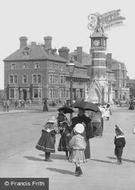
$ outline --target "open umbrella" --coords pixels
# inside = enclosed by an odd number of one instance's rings
[[[74,112],[72,108],[68,106],[65,106],[58,108],[58,111],[63,111],[64,114],[71,113],[73,113]]]
[[[75,102],[72,106],[75,108],[80,108],[86,110],[88,110],[96,112],[100,111],[97,105],[93,103],[85,101],[78,101],[80,102]]]

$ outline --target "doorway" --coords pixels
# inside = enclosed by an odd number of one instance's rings
[[[27,96],[27,90],[25,89],[23,89],[23,98],[26,102]]]

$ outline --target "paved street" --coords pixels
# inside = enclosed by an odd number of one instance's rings
[[[42,113],[14,113],[4,114],[0,115],[0,119],[1,121],[0,126],[1,130],[0,147],[0,177],[49,177],[50,183],[50,190],[64,190],[68,189],[73,190],[79,189],[80,190],[89,190],[87,189],[96,190],[134,190],[135,186],[135,182],[134,178],[135,174],[135,136],[132,132],[133,127],[135,127],[135,111],[130,111],[126,108],[119,108],[113,111],[113,115],[111,116],[110,121],[105,121],[104,134],[102,138],[98,137],[90,140],[91,148],[91,160],[87,163],[82,165],[84,175],[80,177],[74,177],[74,165],[65,160],[65,154],[57,151],[52,155],[53,161],[51,162],[44,162],[44,153],[39,151],[35,149],[35,145],[39,138],[41,133],[42,125],[52,114],[56,115],[56,112]],[[127,143],[123,155],[123,165],[117,165],[116,160],[114,156],[114,146],[113,142],[114,134],[114,125],[118,123],[125,133]],[[57,136],[56,148],[59,140],[59,134]]]

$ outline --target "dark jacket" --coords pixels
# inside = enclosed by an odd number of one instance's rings
[[[121,148],[125,147],[126,141],[124,136],[122,135],[120,136],[115,136],[114,141],[115,146],[118,147],[123,147]]]

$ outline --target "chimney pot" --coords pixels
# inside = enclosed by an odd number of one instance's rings
[[[69,51],[70,51],[67,47],[63,47],[58,50],[59,54],[59,56],[60,56],[68,60],[69,58]]]
[[[77,48],[77,61],[80,63],[82,63],[82,48],[83,47],[79,46]]]
[[[45,36],[44,38],[45,48],[46,50],[51,49],[52,49],[52,37],[50,36]]]
[[[27,45],[27,40],[28,40],[26,36],[22,36],[19,38],[20,42],[20,48],[26,47]]]

